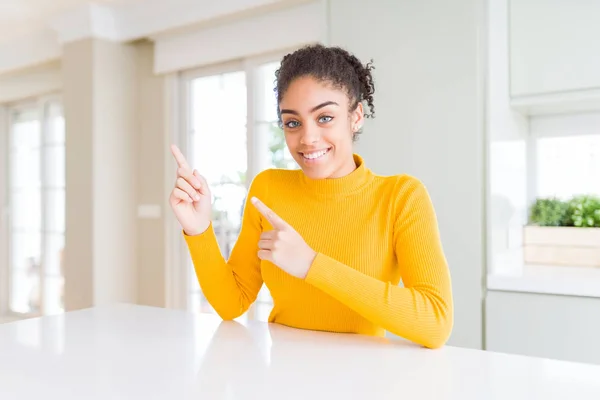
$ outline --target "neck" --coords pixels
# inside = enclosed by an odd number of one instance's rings
[[[357,161],[354,156],[353,154],[343,165],[328,178],[329,179],[341,178],[350,174],[355,170],[357,169]]]

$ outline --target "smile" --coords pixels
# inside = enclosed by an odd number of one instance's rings
[[[332,148],[327,148],[329,149],[325,149],[308,153],[301,153],[304,159],[309,160],[316,160],[322,157],[328,153],[331,149]]]

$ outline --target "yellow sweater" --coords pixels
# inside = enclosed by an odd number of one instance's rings
[[[235,319],[249,309],[264,282],[270,291],[275,304],[268,321],[303,329],[355,333],[382,336],[387,331],[424,346],[433,348],[442,346],[449,337],[453,324],[453,306],[450,275],[440,240],[436,216],[426,188],[415,178],[405,175],[385,177],[376,175],[366,168],[361,157],[355,154],[357,169],[346,177],[333,179],[311,180],[300,170],[266,170],[257,175],[249,188],[248,199],[256,196],[294,228],[317,254],[305,280],[293,277],[269,262],[260,260],[257,255],[259,234],[272,228],[250,202],[246,202],[240,234],[228,261],[223,258],[212,226],[205,232],[196,236],[185,236],[202,291],[217,313],[224,319]],[[401,279],[404,287],[398,286]]]

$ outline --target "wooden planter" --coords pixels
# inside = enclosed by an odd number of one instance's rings
[[[600,228],[553,227],[524,226],[524,260],[526,264],[537,264],[594,267],[600,267]]]

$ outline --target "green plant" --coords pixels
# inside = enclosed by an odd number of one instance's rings
[[[600,227],[600,197],[588,195],[580,195],[565,201],[555,198],[540,198],[535,201],[530,210],[529,222],[531,225],[546,226],[562,226],[585,227]]]
[[[530,212],[530,224],[541,226],[563,226],[567,220],[567,211],[569,207],[568,203],[556,198],[538,198],[531,207]]]
[[[568,208],[567,215],[568,217],[566,225],[581,227],[600,227],[600,197],[585,195],[581,195],[573,198],[568,202]]]

